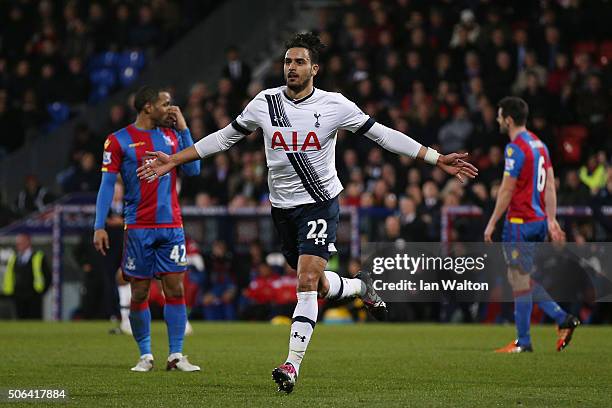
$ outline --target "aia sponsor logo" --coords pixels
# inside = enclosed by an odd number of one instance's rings
[[[273,133],[271,149],[276,150],[283,150],[288,152],[293,151],[291,152],[314,150],[321,150],[321,146],[317,134],[312,131],[308,132],[306,136],[299,136],[297,131],[288,132],[285,136],[280,130]]]

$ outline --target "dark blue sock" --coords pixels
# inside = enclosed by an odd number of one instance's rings
[[[551,297],[548,293],[540,284],[534,283],[532,287],[532,291],[533,297],[537,303],[537,304],[550,318],[554,319],[556,323],[560,325],[566,320],[567,314]]]
[[[151,316],[148,301],[141,303],[136,303],[132,302],[130,306],[130,313],[129,318],[133,336],[137,343],[140,351],[140,355],[151,354],[151,339],[150,334]]]
[[[530,321],[532,309],[532,295],[530,290],[528,293],[522,293],[519,295],[514,297],[514,314],[518,337],[518,344],[522,346],[526,346],[531,344],[530,333]]]
[[[184,297],[179,297],[177,298],[167,298],[164,308],[164,316],[166,323],[169,342],[169,353],[182,353],[184,336],[187,319],[186,306],[185,307]]]

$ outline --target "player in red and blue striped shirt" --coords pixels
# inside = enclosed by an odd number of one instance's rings
[[[153,357],[151,353],[150,326],[151,318],[148,302],[151,279],[157,277],[161,279],[166,301],[164,315],[168,328],[170,351],[166,368],[184,371],[198,371],[199,367],[189,363],[182,353],[184,335],[187,318],[184,298],[183,275],[187,267],[185,241],[176,187],[177,171],[173,171],[152,183],[139,180],[135,169],[143,165],[147,151],[162,151],[167,154],[172,154],[193,145],[192,137],[180,109],[170,104],[171,98],[168,92],[148,86],[140,89],[135,96],[134,106],[138,113],[134,123],[111,134],[105,141],[103,154],[102,179],[97,198],[94,243],[97,250],[104,254],[109,245],[108,235],[103,227],[112,201],[117,174],[120,173],[125,186],[124,209],[126,235],[122,266],[123,272],[131,287],[130,323],[134,337],[140,349],[141,358],[132,371],[150,371],[153,366]],[[185,175],[198,175],[201,164],[197,161],[180,166]]]
[[[530,275],[533,271],[534,261],[535,242],[545,242],[549,233],[552,241],[563,241],[565,236],[556,219],[556,195],[554,173],[546,145],[535,135],[525,128],[528,115],[528,105],[523,99],[516,97],[506,97],[499,102],[497,120],[500,126],[500,131],[507,134],[511,141],[505,148],[505,169],[502,183],[499,189],[495,208],[484,233],[485,241],[491,242],[493,232],[498,221],[507,210],[502,237],[504,243],[504,253],[508,267],[508,277],[513,290],[515,315],[518,338],[508,345],[496,351],[506,353],[532,352],[530,333],[530,318],[534,298],[545,313],[556,321],[559,327],[559,336],[556,350],[561,351],[569,344],[574,330],[579,323],[578,319],[562,310],[541,285],[532,280]]]

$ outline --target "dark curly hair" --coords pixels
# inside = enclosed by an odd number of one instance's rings
[[[286,49],[294,48],[298,47],[307,49],[309,52],[310,58],[313,64],[318,64],[321,51],[326,47],[324,44],[322,44],[319,38],[316,34],[312,32],[306,33],[299,33],[295,35],[285,43]]]
[[[149,86],[143,86],[136,92],[134,100],[134,108],[138,113],[142,111],[147,103],[155,104],[159,97],[159,93],[163,91],[163,89],[157,87]]]
[[[501,108],[501,113],[503,118],[510,117],[515,121],[513,122],[518,126],[523,126],[526,124],[529,113],[529,109],[528,105],[525,100],[519,97],[506,97],[499,101],[498,105],[498,109]]]

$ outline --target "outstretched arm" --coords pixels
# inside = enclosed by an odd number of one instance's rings
[[[410,137],[398,131],[378,123],[374,123],[372,119],[372,124],[363,134],[380,145],[384,148],[392,152],[423,160],[442,169],[447,173],[457,178],[463,183],[466,177],[472,179],[477,176],[478,172],[477,168],[464,160],[468,154],[466,153],[454,153],[447,155],[441,155],[435,150],[422,145]]]
[[[145,160],[145,164],[137,169],[137,174],[140,179],[145,179],[150,182],[167,173],[175,167],[196,160],[207,157],[221,151],[227,150],[250,132],[239,125],[235,121],[228,126],[203,138],[193,145],[173,155],[168,155],[162,152],[147,152],[147,157],[154,160]]]
[[[182,150],[186,149],[194,145],[190,131],[187,127],[186,129],[177,131],[177,135],[179,139],[179,148]],[[200,161],[196,160],[191,162],[187,162],[181,166],[181,168],[186,176],[194,176],[199,174],[201,170]]]

